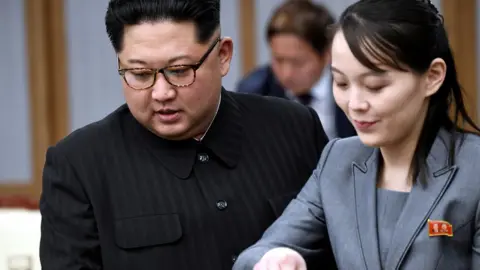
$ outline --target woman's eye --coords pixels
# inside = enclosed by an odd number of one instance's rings
[[[347,87],[349,85],[347,83],[341,82],[335,82],[335,85],[338,87],[343,89]]]
[[[380,91],[384,88],[383,84],[382,86],[366,86],[368,90],[375,92]]]

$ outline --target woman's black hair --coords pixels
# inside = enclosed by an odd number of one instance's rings
[[[366,67],[376,71],[382,71],[378,63],[400,70],[424,74],[429,68],[433,60],[437,58],[443,59],[447,66],[445,79],[439,90],[431,96],[426,116],[414,154],[411,166],[414,181],[419,177],[421,183],[426,185],[426,160],[434,141],[440,129],[443,128],[453,133],[450,148],[449,164],[454,164],[455,146],[455,135],[463,135],[466,131],[462,128],[465,122],[477,131],[480,129],[473,121],[466,111],[462,95],[462,90],[458,80],[453,56],[444,25],[443,18],[436,7],[429,0],[361,0],[350,6],[341,14],[337,29],[343,32],[350,49],[355,57]],[[453,106],[453,120],[449,115],[451,106]]]

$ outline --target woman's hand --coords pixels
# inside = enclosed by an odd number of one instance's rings
[[[266,253],[262,258],[255,266],[253,270],[307,270],[306,263],[305,261],[299,253],[291,249],[287,248],[274,248]]]

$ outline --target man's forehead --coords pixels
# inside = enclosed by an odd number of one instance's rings
[[[282,59],[286,60],[297,61],[301,60],[303,61],[314,60],[309,52],[304,51],[300,50],[271,50],[271,55],[272,53],[273,57]]]
[[[145,65],[156,64],[167,64],[182,60],[192,60],[197,53],[202,47],[197,43],[194,32],[189,33],[188,26],[183,25],[172,27],[175,23],[146,23],[129,27],[125,32],[122,49],[119,55],[124,63]],[[179,28],[180,30],[172,31]]]

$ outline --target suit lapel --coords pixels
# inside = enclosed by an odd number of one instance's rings
[[[357,226],[361,247],[366,269],[372,270],[376,269],[380,269],[380,265],[377,230],[376,209],[376,186],[378,166],[378,161],[379,151],[375,149],[364,164],[357,163],[353,163],[353,169],[355,201],[355,205]]]
[[[391,244],[386,262],[386,269],[399,269],[400,266],[415,238],[418,234],[420,230],[427,226],[427,220],[433,210],[445,192],[453,178],[455,172],[457,168],[448,164],[448,139],[445,131],[441,130],[434,143],[427,159],[428,171],[427,183],[424,187],[417,180],[412,189],[408,199],[398,221],[392,236]]]

